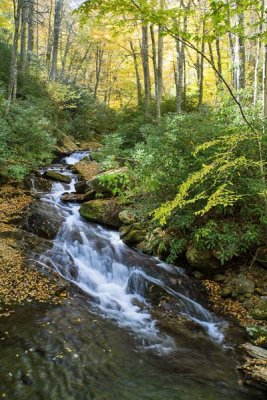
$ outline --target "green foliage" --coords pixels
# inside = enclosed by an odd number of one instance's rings
[[[201,249],[208,249],[215,250],[217,256],[220,260],[222,264],[236,256],[247,251],[256,245],[259,244],[260,234],[259,228],[257,224],[249,223],[241,224],[230,219],[229,221],[220,221],[210,220],[204,225],[194,231],[193,238],[195,244]]]
[[[118,173],[114,172],[114,173],[105,174],[100,177],[100,184],[105,188],[112,193],[113,196],[116,196],[123,195],[126,189],[129,185],[130,181],[129,177],[127,173]]]
[[[134,123],[128,118],[126,124],[126,133],[130,123],[134,129],[129,129],[129,141],[126,135],[122,121],[118,131],[105,139],[101,154],[112,163],[123,157],[128,164],[136,186],[128,191],[128,201],[135,210],[137,217],[149,222],[149,216],[155,216],[150,222],[153,231],[159,226],[163,226],[163,231],[171,229],[172,235],[159,233],[151,237],[147,245],[149,251],[155,254],[162,255],[172,262],[184,251],[188,242],[192,241],[199,247],[214,250],[223,264],[238,255],[253,249],[264,240],[264,228],[267,218],[264,209],[264,194],[266,190],[262,177],[260,168],[265,161],[260,159],[258,145],[260,140],[263,155],[267,154],[265,133],[260,136],[250,132],[228,99],[224,100],[215,112],[205,107],[198,112],[179,115],[165,115],[158,126],[149,121],[139,126],[140,117]],[[260,127],[260,121],[256,117],[258,113],[247,106],[246,112]]]
[[[0,125],[1,137],[0,154],[1,174],[18,179],[22,179],[29,170],[44,163],[51,161],[52,153],[56,140],[52,137],[51,128],[51,121],[44,115],[44,111],[26,100],[12,105],[8,114],[5,113],[5,108],[0,109]]]

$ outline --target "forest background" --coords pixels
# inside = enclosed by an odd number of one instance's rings
[[[138,0],[94,0],[82,2],[63,0],[2,0],[0,6],[0,156],[1,180],[13,179],[21,180],[34,168],[48,163],[53,159],[56,146],[68,135],[80,142],[100,135],[103,146],[95,156],[101,164],[103,170],[127,165],[129,178],[126,190],[117,190],[121,201],[146,225],[149,232],[144,250],[176,262],[190,248],[196,252],[207,251],[223,265],[240,257],[253,259],[266,244],[267,206],[266,175],[267,59],[267,5],[265,0]]]

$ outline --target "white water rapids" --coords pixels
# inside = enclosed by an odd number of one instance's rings
[[[212,340],[223,342],[222,324],[215,316],[193,299],[189,297],[188,293],[175,291],[166,285],[161,279],[154,275],[152,276],[142,267],[142,263],[148,262],[158,268],[175,270],[175,268],[150,257],[141,255],[128,248],[119,238],[119,233],[105,228],[99,225],[90,223],[82,219],[79,214],[79,205],[73,204],[63,204],[60,200],[62,194],[66,192],[73,192],[77,177],[63,165],[74,164],[89,154],[84,152],[77,152],[63,159],[61,166],[52,168],[72,177],[71,184],[53,183],[52,192],[42,196],[41,201],[50,203],[64,216],[64,220],[51,249],[45,252],[39,259],[42,264],[51,265],[66,279],[79,287],[90,296],[95,309],[107,318],[114,320],[121,326],[131,329],[141,341],[143,346],[147,348],[152,348],[165,353],[175,349],[173,338],[159,332],[156,321],[151,316],[149,303],[145,297],[145,289],[148,284],[153,284],[164,290],[173,297],[180,301],[180,312],[203,327]],[[176,272],[183,276],[183,270],[176,268]]]

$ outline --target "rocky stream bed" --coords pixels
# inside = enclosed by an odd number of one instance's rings
[[[1,189],[0,269],[0,333],[1,347],[0,376],[0,396],[10,399],[106,399],[192,400],[197,399],[263,399],[267,380],[266,371],[267,351],[248,342],[245,330],[221,316],[228,306],[236,321],[236,314],[244,313],[243,318],[261,332],[250,330],[255,342],[266,335],[263,315],[265,302],[264,282],[255,282],[255,276],[250,276],[246,269],[233,276],[229,272],[217,277],[217,281],[193,279],[181,268],[167,264],[130,247],[141,243],[146,234],[143,224],[136,220],[118,204],[114,194],[106,187],[98,164],[87,159],[88,152],[79,151],[63,158],[60,163],[37,171],[25,180],[23,188],[11,183]],[[254,308],[259,314],[251,315],[244,306],[243,301],[254,296],[255,288],[259,291]],[[210,310],[204,285],[208,290],[216,314]],[[245,297],[234,307],[230,307],[235,296]],[[120,175],[125,173],[124,169],[111,172]],[[240,289],[239,281],[245,282],[245,289]],[[255,326],[256,316],[261,322]]]

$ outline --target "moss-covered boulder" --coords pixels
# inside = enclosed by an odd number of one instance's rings
[[[125,225],[130,225],[136,222],[136,220],[132,213],[128,210],[126,209],[122,211],[121,211],[119,215],[119,218],[121,222]]]
[[[43,176],[47,179],[48,179],[61,182],[64,183],[70,183],[71,181],[71,177],[58,172],[53,170],[48,170],[50,171],[46,171]]]
[[[114,200],[108,199],[96,199],[98,200],[93,200],[82,204],[82,205],[79,211],[81,216],[86,219],[90,221],[110,226],[118,228],[121,226],[121,223],[118,216],[120,211],[120,207],[118,205]]]
[[[87,182],[87,189],[93,191],[94,191],[104,197],[112,197],[118,195],[120,191],[126,189],[128,183],[127,170],[126,168],[119,168],[121,169],[111,170],[97,175],[92,179]]]
[[[267,320],[267,297],[263,297],[265,298],[261,299],[254,309],[253,309],[251,313],[254,319],[259,320]]]
[[[135,223],[130,225],[125,225],[120,228],[120,237],[125,244],[130,245],[135,245],[140,243],[145,240],[146,236],[146,231],[145,231],[143,226],[139,223]]]
[[[73,171],[80,175],[81,181],[88,181],[92,179],[97,175],[100,173],[100,164],[94,161],[87,160],[83,160],[77,163],[72,167]]]
[[[255,288],[255,285],[253,281],[245,275],[243,274],[238,274],[238,275],[230,279],[226,284],[222,292],[222,296],[225,297],[232,297],[237,299],[243,302],[246,298],[250,298],[254,292]]]
[[[52,187],[52,183],[51,180],[45,179],[39,176],[34,175],[36,174],[32,174],[24,178],[23,185],[26,190],[34,190],[42,192],[47,192],[51,191]]]
[[[215,273],[219,270],[221,269],[221,265],[220,260],[216,257],[216,253],[214,251],[210,250],[202,249],[198,249],[194,244],[190,244],[187,250],[186,254],[187,260],[193,269],[197,270],[201,272],[206,275],[209,275]]]

